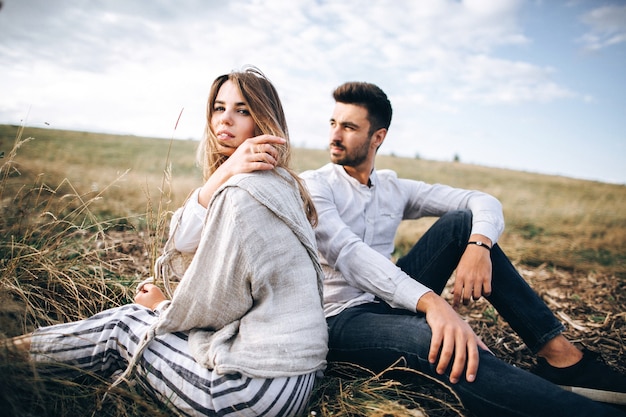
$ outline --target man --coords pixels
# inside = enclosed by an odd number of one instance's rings
[[[409,367],[436,377],[456,392],[466,408],[478,415],[518,416],[561,415],[616,415],[616,409],[564,390],[551,383],[573,386],[598,400],[626,403],[626,379],[599,361],[589,352],[583,353],[562,335],[563,326],[518,273],[497,244],[504,227],[501,205],[495,198],[484,193],[398,178],[392,170],[374,170],[375,155],[385,139],[391,121],[392,109],[386,94],[372,83],[350,82],[338,87],[333,94],[336,104],[330,123],[330,165],[301,174],[312,195],[319,217],[316,236],[325,274],[324,302],[329,331],[329,360],[357,363],[376,372],[383,371],[402,356]],[[452,307],[485,296],[539,358],[537,371],[543,378],[509,365],[495,357]],[[395,264],[390,260],[397,228],[403,219],[416,219],[425,216],[438,216],[438,220],[407,254]],[[452,306],[440,295],[454,269],[456,273]]]

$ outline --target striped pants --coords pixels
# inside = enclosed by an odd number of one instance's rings
[[[179,415],[189,416],[295,416],[303,413],[315,382],[315,372],[299,376],[268,379],[251,378],[237,374],[220,375],[197,364],[189,352],[186,333],[170,333],[158,336],[148,344],[137,364],[134,375],[139,383],[157,398],[173,407]],[[137,304],[131,304],[105,311],[81,321],[41,328],[34,332],[31,339],[31,358],[37,362],[49,362],[65,364],[106,377],[126,368],[145,332],[157,319],[158,313]],[[59,372],[71,367],[54,367]]]

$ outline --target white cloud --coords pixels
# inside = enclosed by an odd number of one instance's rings
[[[533,102],[546,102],[575,96],[575,94],[551,81],[551,77],[554,70],[550,68],[541,68],[525,62],[518,62],[494,58],[483,55],[471,56],[459,63],[458,82],[454,88],[449,93],[453,100],[457,101],[474,102],[486,104]]]
[[[449,0],[405,1],[383,0],[368,3],[366,8],[359,0],[331,1],[304,0],[287,2],[281,0],[263,1],[233,1],[219,7],[213,2],[184,1],[173,4],[159,2],[141,8],[136,2],[109,1],[88,4],[69,0],[57,2],[55,7],[44,1],[24,0],[19,2],[17,23],[13,27],[22,43],[0,43],[4,56],[12,55],[12,60],[39,60],[72,70],[106,74],[137,65],[161,72],[164,67],[185,64],[203,66],[209,71],[237,67],[244,63],[252,63],[285,77],[287,82],[315,79],[341,80],[375,72],[388,79],[407,73],[436,76],[441,82],[430,87],[437,93],[437,85],[465,82],[470,78],[452,76],[448,68],[460,61],[469,61],[475,54],[484,55],[503,45],[515,46],[528,41],[515,23],[520,2],[516,0],[497,1],[471,0],[460,2]],[[37,31],[25,30],[28,21]],[[482,89],[466,86],[478,95]]]
[[[453,148],[458,131],[441,129],[446,118],[462,118],[469,108],[486,106],[490,109],[566,100],[582,102],[593,93],[582,95],[562,83],[564,68],[529,59],[530,54],[511,58],[520,50],[527,52],[538,46],[521,25],[528,3],[518,0],[312,0],[155,1],[121,0],[6,0],[0,12],[0,60],[4,72],[0,80],[0,123],[15,122],[25,117],[30,107],[29,119],[49,121],[53,127],[120,132],[169,138],[181,108],[185,109],[175,137],[199,137],[204,127],[204,109],[207,92],[215,76],[246,64],[258,65],[275,83],[284,103],[294,142],[319,147],[326,145],[327,121],[332,108],[331,90],[344,81],[360,80],[378,83],[391,97],[395,113],[393,135],[411,137],[416,130],[414,114],[427,114],[435,121],[428,125],[430,137],[440,139],[440,147]],[[616,17],[623,8],[607,10],[600,8],[585,16],[590,29],[589,45],[605,45],[621,41],[625,19]],[[408,154],[428,153],[409,139],[402,146]]]
[[[587,50],[598,50],[626,42],[626,5],[619,6],[617,5],[610,5],[593,9],[582,16],[581,19],[589,28],[589,32],[582,36],[580,40]]]

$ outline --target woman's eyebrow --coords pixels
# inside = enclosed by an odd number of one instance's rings
[[[247,103],[245,102],[237,102],[234,104],[236,107],[243,106],[247,106]],[[215,100],[214,103],[217,104],[225,105],[226,103],[225,101],[219,100]]]

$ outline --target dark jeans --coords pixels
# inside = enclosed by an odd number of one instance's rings
[[[400,358],[404,358],[408,367],[427,374],[445,383],[458,395],[466,408],[478,416],[615,416],[620,414],[615,409],[566,391],[528,372],[507,364],[486,351],[480,351],[480,364],[475,382],[469,383],[463,378],[456,384],[449,384],[450,367],[444,375],[438,375],[427,359],[432,333],[424,315],[390,307],[384,301],[352,307],[335,316],[328,318],[329,330],[329,361],[349,362],[358,364],[376,372],[385,370]],[[529,348],[535,353],[548,341],[562,332],[563,327],[546,305],[528,285],[496,243],[492,249],[492,294],[488,299],[501,315],[521,337]],[[397,265],[408,274],[440,294],[463,254],[471,231],[471,211],[455,211],[442,216],[415,245],[408,254],[398,261]]]

